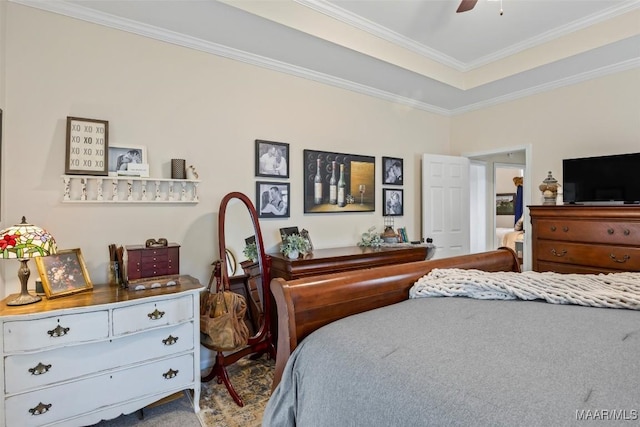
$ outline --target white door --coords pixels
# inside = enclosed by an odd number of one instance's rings
[[[451,156],[424,154],[422,161],[422,235],[426,238],[432,238],[437,249],[434,258],[443,258],[452,256],[468,254],[470,250],[470,207],[469,174],[470,162],[468,158]]]

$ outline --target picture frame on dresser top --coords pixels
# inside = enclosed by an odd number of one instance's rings
[[[92,290],[93,285],[90,279],[80,247],[75,249],[59,250],[56,254],[44,257],[36,257],[35,261],[42,283],[44,292],[48,298],[55,298],[78,293],[80,292]]]
[[[289,178],[289,144],[280,142],[261,140],[255,140],[255,176],[259,177],[280,178]]]
[[[147,149],[145,146],[131,145],[110,145],[108,152],[108,176],[117,176],[118,172],[122,173],[128,170],[128,163],[143,164],[148,164]],[[146,176],[148,178],[148,167]]]
[[[109,122],[104,120],[74,117],[67,116],[66,133],[65,174],[95,175],[104,176],[108,175],[108,128]]]

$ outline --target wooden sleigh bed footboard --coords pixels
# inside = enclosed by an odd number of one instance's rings
[[[355,314],[396,303],[408,299],[409,290],[415,281],[435,268],[454,268],[477,269],[487,271],[520,271],[519,264],[515,253],[510,248],[501,248],[496,251],[388,266],[315,276],[289,281],[277,277],[271,281],[271,289],[277,306],[278,326],[278,340],[273,388],[279,383],[288,358],[301,340],[317,329],[333,321]]]

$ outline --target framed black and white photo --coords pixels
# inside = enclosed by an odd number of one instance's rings
[[[289,178],[289,144],[285,143],[261,140],[255,140],[255,175],[261,177],[284,178]]]
[[[383,216],[403,216],[403,190],[397,189],[392,189],[385,188],[383,191]]]
[[[110,145],[108,151],[108,171],[110,176],[116,176],[120,172],[129,171],[129,164],[140,165],[148,164],[147,153],[146,147],[142,146],[118,146]],[[146,176],[148,176],[148,167]]]
[[[387,157],[382,157],[382,162],[383,184],[388,185],[403,185],[403,159],[399,158]]]
[[[257,181],[256,184],[256,203],[255,203],[259,218],[288,218],[290,215],[290,183]]]

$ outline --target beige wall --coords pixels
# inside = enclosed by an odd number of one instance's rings
[[[452,154],[478,152],[508,147],[532,145],[532,158],[530,166],[531,183],[525,182],[526,190],[531,191],[533,204],[541,201],[538,186],[547,176],[549,170],[558,181],[562,183],[562,158],[568,158],[636,152],[640,151],[640,75],[640,69],[634,69],[528,97],[452,118],[451,138]]]
[[[206,282],[217,251],[217,212],[221,198],[229,191],[241,191],[255,198],[254,139],[264,139],[290,143],[291,218],[261,221],[266,247],[274,247],[279,241],[278,228],[295,225],[309,230],[316,248],[353,245],[372,224],[383,230],[380,156],[403,157],[405,172],[405,215],[396,219],[396,226],[407,226],[412,238],[420,237],[420,153],[448,153],[450,119],[310,81],[12,3],[7,4],[6,63],[5,169],[3,188],[8,202],[3,209],[3,225],[15,223],[25,214],[28,220],[47,229],[56,237],[60,248],[82,248],[93,282],[102,283],[107,277],[108,244],[140,244],[149,238],[163,237],[182,244],[181,270]],[[111,144],[147,145],[152,177],[170,177],[169,160],[176,157],[184,158],[200,172],[199,205],[82,205],[61,203],[65,148],[65,125],[67,115],[109,120]],[[302,204],[302,149],[324,150],[376,156],[376,212],[333,215],[304,215]],[[17,263],[5,262],[3,266],[7,294],[17,291]],[[32,278],[37,275],[32,261]]]

